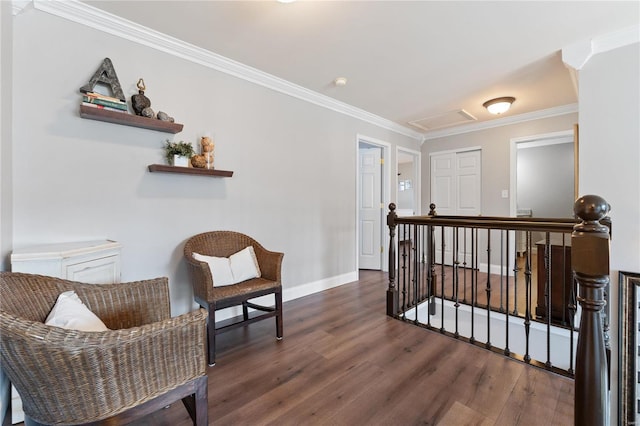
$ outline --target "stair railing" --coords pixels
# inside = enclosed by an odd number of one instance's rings
[[[389,262],[389,286],[387,292],[387,314],[549,370],[575,378],[575,425],[605,425],[608,418],[609,384],[608,310],[604,309],[608,295],[610,221],[603,221],[609,210],[609,205],[600,197],[588,194],[575,202],[574,211],[578,220],[562,219],[438,216],[433,205],[428,216],[398,217],[392,203],[386,220],[390,231]],[[558,368],[551,362],[552,332],[559,330],[568,333],[569,367]],[[532,359],[530,352],[530,332],[546,328],[546,342],[534,344],[546,346],[546,359]],[[506,324],[506,346],[494,346],[490,324],[497,316]],[[560,313],[550,310],[558,301],[552,287],[552,272],[553,268],[562,269],[562,308]],[[532,308],[535,269],[531,265],[536,259],[538,263],[538,285],[544,285],[542,308]],[[516,326],[522,328],[526,345],[522,354],[514,353],[510,346],[509,336],[514,335]],[[518,259],[513,236],[517,231],[526,236],[526,251],[524,259]],[[465,315],[471,322],[471,336],[459,334],[459,318]],[[485,244],[484,256],[486,276],[479,273],[479,244]],[[537,243],[538,256],[534,259],[531,254],[534,249],[532,237],[538,231],[545,237]],[[509,293],[511,288],[525,298],[524,310],[517,305],[518,296]],[[560,247],[560,268],[552,258],[553,249]],[[455,317],[447,319],[456,325],[446,327],[445,309]],[[491,263],[498,263],[497,272],[491,270]],[[445,290],[445,280],[454,290]],[[500,299],[497,308],[491,297]],[[445,259],[445,247],[452,253]],[[565,278],[565,270],[570,271],[569,278]],[[484,306],[478,302],[482,294]],[[555,323],[559,314],[561,325]],[[575,323],[579,317],[579,328]]]

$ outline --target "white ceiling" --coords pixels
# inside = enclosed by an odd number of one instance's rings
[[[426,133],[409,122],[465,109],[479,121],[496,119],[481,106],[483,102],[494,97],[513,96],[518,100],[504,117],[577,103],[577,95],[568,69],[561,60],[561,48],[640,24],[640,1],[556,1],[552,2],[496,1],[410,1],[300,1],[286,4],[270,1],[86,1],[90,5],[234,60],[418,131]],[[347,77],[348,84],[338,88],[332,83],[336,77]]]

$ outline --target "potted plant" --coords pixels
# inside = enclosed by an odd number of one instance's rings
[[[182,141],[178,142],[174,142],[167,140],[164,147],[165,151],[165,157],[169,165],[188,167],[189,165],[190,158],[195,154],[194,149],[191,143]]]

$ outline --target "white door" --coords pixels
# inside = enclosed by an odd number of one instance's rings
[[[359,198],[358,202],[359,214],[359,268],[381,270],[382,245],[381,241],[382,225],[381,158],[382,152],[381,148],[359,148]]]
[[[481,150],[474,151],[437,153],[431,155],[431,202],[435,203],[437,214],[443,216],[447,215],[476,216],[480,214],[481,198]],[[453,264],[453,230],[445,227],[444,232],[439,228],[434,231],[436,263],[441,263],[443,258],[442,244],[444,239],[444,264]],[[461,263],[465,261],[469,264],[471,249],[471,230],[458,231],[458,259]]]

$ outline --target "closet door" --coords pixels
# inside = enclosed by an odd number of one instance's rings
[[[457,152],[447,152],[431,154],[430,166],[431,186],[431,202],[435,203],[437,214],[443,216],[478,216],[481,212],[481,150],[476,150]],[[444,264],[452,265],[454,260],[453,249],[453,229],[445,228],[443,233],[439,228],[435,233],[436,263],[441,263],[444,255]],[[459,262],[470,263],[471,243],[471,230],[459,230],[457,239],[458,251],[457,258]]]

